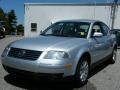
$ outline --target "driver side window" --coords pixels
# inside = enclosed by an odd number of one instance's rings
[[[91,35],[93,36],[95,32],[102,33],[102,30],[99,24],[97,23],[96,22],[93,26]]]

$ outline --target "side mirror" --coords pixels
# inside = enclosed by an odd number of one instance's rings
[[[103,33],[97,32],[96,31],[93,35],[93,37],[102,37],[103,35]]]

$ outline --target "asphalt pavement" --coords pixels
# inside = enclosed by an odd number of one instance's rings
[[[9,74],[5,71],[0,62],[0,90],[120,90],[120,59],[119,60],[120,55],[120,51],[118,48],[117,59],[117,60],[115,64],[109,64],[105,62],[98,66],[94,69],[91,71],[89,79],[87,84],[86,85],[81,87],[81,86],[74,84],[76,83],[70,82],[68,81],[70,80],[63,80],[61,81],[57,80],[57,81],[40,79],[41,80],[37,81],[31,78],[24,78],[13,76]],[[24,38],[25,37],[17,36],[7,36],[6,38],[2,39],[0,39],[0,55],[1,55],[5,47],[11,42]]]

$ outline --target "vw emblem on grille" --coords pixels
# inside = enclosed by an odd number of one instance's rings
[[[26,50],[20,50],[18,54],[18,55],[23,56],[26,54]]]

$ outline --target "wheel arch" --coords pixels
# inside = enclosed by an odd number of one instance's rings
[[[91,62],[91,56],[89,52],[84,52],[79,59],[77,64],[80,62],[82,57],[88,57],[88,62],[90,66]]]
[[[83,52],[79,57],[75,65],[74,70],[74,75],[75,75],[77,67],[80,62],[82,57],[86,56],[90,59],[88,59],[89,65],[90,67],[91,61],[91,57],[90,53],[86,51],[87,52]]]

